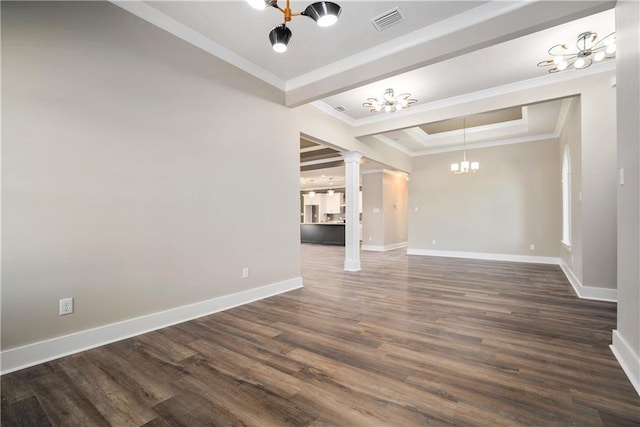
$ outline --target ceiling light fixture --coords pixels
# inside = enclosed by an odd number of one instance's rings
[[[285,52],[292,35],[291,30],[287,27],[287,23],[291,21],[292,16],[306,16],[314,20],[320,27],[327,27],[336,23],[341,12],[341,7],[336,3],[325,1],[319,1],[308,6],[304,11],[296,13],[292,12],[290,5],[290,0],[286,0],[286,4],[285,8],[279,7],[277,0],[246,0],[254,9],[263,10],[269,6],[279,9],[284,15],[284,22],[280,25],[273,28],[269,34],[269,39],[274,50],[279,53]]]
[[[575,48],[569,46],[569,44],[558,44],[551,47],[548,52],[553,58],[539,62],[537,67],[550,67],[548,73],[554,73],[572,68],[579,69],[584,69],[589,67],[594,62],[598,62],[615,57],[616,47],[615,32],[609,34],[605,37],[597,41],[597,32],[587,31],[578,35]]]
[[[311,198],[315,197],[316,193],[312,188],[307,194],[308,197]],[[312,179],[310,180],[309,181],[309,186],[313,186],[313,184],[314,180]]]
[[[475,173],[479,170],[479,162],[475,161],[470,163],[466,158],[466,118],[463,118],[463,161],[459,163],[451,163],[451,170],[454,174],[458,174]]]
[[[330,184],[330,188],[327,193],[331,198],[334,194],[332,179],[332,177],[329,177]]]
[[[375,98],[368,98],[366,103],[362,103],[363,107],[369,108],[371,112],[379,112],[383,110],[386,112],[393,112],[408,108],[417,102],[417,99],[412,99],[410,93],[405,93],[395,96],[393,89],[387,89],[381,99]]]

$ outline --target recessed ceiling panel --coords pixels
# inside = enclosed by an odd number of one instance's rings
[[[318,146],[321,145],[316,143],[305,139],[300,138],[300,147],[301,149],[305,149]]]
[[[464,124],[467,128],[483,126],[510,121],[522,119],[522,107],[512,107],[508,108],[471,115],[464,117],[445,120],[422,125],[420,127],[424,132],[430,135],[462,129]]]
[[[407,149],[411,152],[419,151],[425,149],[425,146],[421,143],[415,138],[404,130],[398,130],[396,131],[388,132],[383,135],[390,139],[395,143]]]
[[[462,132],[462,118],[458,118],[430,123],[419,126],[386,132],[373,136],[378,140],[386,143],[393,147],[402,146],[409,155],[421,155],[436,152],[456,150],[462,149],[465,141],[467,148],[489,144],[505,144],[537,140],[546,140],[553,137],[557,137],[563,126],[563,109],[568,108],[570,98],[545,101],[525,106],[520,106],[486,112],[468,116],[466,122],[466,132]],[[425,129],[430,130],[430,134],[426,133]]]
[[[300,153],[300,161],[303,162],[315,161],[325,159],[332,159],[338,157],[342,157],[338,151],[331,148],[323,148],[319,150],[308,151]]]

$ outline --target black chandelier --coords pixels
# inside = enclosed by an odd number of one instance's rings
[[[548,52],[553,58],[539,62],[537,67],[550,67],[548,73],[554,73],[572,68],[577,69],[584,69],[589,67],[594,62],[600,62],[614,57],[616,52],[615,32],[609,34],[599,40],[596,32],[590,31],[586,31],[577,36],[575,48],[566,44],[558,44],[551,47]]]
[[[278,7],[277,0],[246,0],[254,9],[263,10],[267,7],[271,6],[281,11],[284,15],[284,22],[271,30],[269,34],[269,39],[274,50],[279,53],[283,53],[287,50],[287,46],[292,36],[291,30],[287,27],[287,23],[291,21],[292,16],[307,16],[314,20],[319,26],[324,27],[330,26],[336,23],[341,12],[341,7],[336,3],[325,1],[319,1],[308,6],[304,11],[296,13],[292,12],[290,5],[290,0],[286,0],[286,4],[285,8]]]

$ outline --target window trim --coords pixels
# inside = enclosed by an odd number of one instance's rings
[[[571,217],[572,211],[571,207],[572,203],[571,180],[571,164],[570,149],[568,145],[565,145],[563,150],[562,161],[561,179],[562,187],[562,235],[561,242],[570,252],[571,248]]]

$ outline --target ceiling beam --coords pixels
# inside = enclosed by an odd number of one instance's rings
[[[455,57],[603,11],[613,8],[617,2],[610,0],[541,1],[540,0],[516,2],[491,1],[453,18],[422,29],[395,40],[391,43],[376,47],[374,51],[367,51],[343,61],[339,61],[319,70],[286,82],[286,106],[294,107],[346,91],[373,82]]]
[[[313,165],[330,163],[335,162],[342,162],[344,159],[340,156],[336,156],[338,157],[333,157],[313,160],[301,162],[301,166],[309,166]]]
[[[559,73],[552,75],[547,75],[533,79],[486,90],[446,100],[442,100],[412,108],[411,114],[405,114],[389,120],[352,127],[353,136],[359,138],[400,129],[406,129],[426,123],[475,114],[520,105],[527,105],[552,99],[563,98],[580,94],[584,87],[588,87],[590,79],[599,79],[608,74],[615,75],[615,61],[610,61],[582,71],[578,78],[568,73]]]
[[[344,161],[341,159],[340,161],[336,161],[325,163],[318,163],[305,165],[301,165],[300,170],[302,172],[306,171],[322,169],[334,168],[335,167],[344,166]]]

